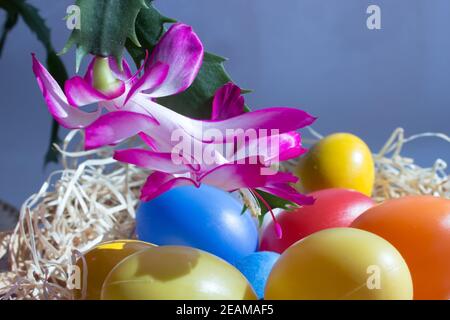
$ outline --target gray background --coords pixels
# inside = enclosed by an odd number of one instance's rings
[[[208,50],[228,57],[227,69],[239,85],[255,90],[246,100],[254,108],[282,105],[300,107],[320,117],[314,128],[325,134],[340,131],[352,132],[363,138],[374,151],[378,150],[394,128],[401,126],[410,134],[431,131],[449,132],[450,81],[450,1],[446,0],[344,0],[156,0],[155,4],[163,13],[193,26]],[[0,128],[2,138],[0,164],[0,198],[18,206],[27,197],[38,189],[54,165],[43,170],[43,159],[47,146],[51,122],[31,70],[30,52],[36,52],[41,61],[46,58],[43,49],[21,21],[8,39],[3,56],[0,60]],[[66,7],[74,1],[66,0],[33,0],[52,29],[52,37],[56,48],[61,49],[69,34],[63,19]],[[450,161],[449,145],[441,141],[425,140],[406,149],[406,153],[417,158],[421,164],[430,165],[436,156]],[[369,31],[366,27],[366,9],[370,3],[380,5],[382,12],[382,30]],[[74,72],[74,53],[72,52],[63,57],[70,73]]]

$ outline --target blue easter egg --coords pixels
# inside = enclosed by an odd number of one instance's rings
[[[241,271],[250,283],[255,291],[259,299],[263,299],[264,295],[264,291],[267,280],[272,268],[280,256],[280,254],[273,252],[264,251],[260,252],[256,252],[249,255],[238,261],[235,265],[237,269]]]
[[[258,231],[254,221],[248,212],[242,213],[243,205],[229,193],[213,187],[203,185],[199,188],[191,186],[177,187],[146,203],[141,203],[138,209],[136,219],[136,231],[139,240],[159,245],[178,245],[194,247],[211,253],[233,264],[242,258],[256,251],[258,244]]]

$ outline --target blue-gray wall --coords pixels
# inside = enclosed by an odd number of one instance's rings
[[[165,14],[192,25],[202,39],[207,49],[230,58],[226,66],[236,82],[243,87],[253,89],[254,93],[248,96],[248,103],[255,108],[282,105],[301,107],[320,117],[315,128],[325,134],[337,131],[349,131],[361,136],[376,152],[395,127],[403,126],[409,134],[430,131],[449,132],[450,99],[450,0],[344,0],[155,0],[156,6]],[[11,34],[0,62],[0,128],[1,132],[0,183],[0,197],[16,205],[20,204],[28,195],[37,190],[53,166],[43,170],[43,158],[47,146],[51,122],[32,74],[30,52],[36,52],[39,58],[44,59],[44,50],[22,22]],[[62,48],[69,33],[63,20],[66,7],[74,1],[66,0],[33,0],[52,29],[53,40],[57,48]],[[449,144],[427,140],[405,150],[428,166],[436,156],[450,161]],[[378,4],[382,11],[382,30],[370,31],[366,28],[366,9],[369,4]],[[73,72],[73,52],[63,56],[69,70]]]

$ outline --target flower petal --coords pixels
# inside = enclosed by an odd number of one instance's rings
[[[302,146],[302,142],[300,133],[294,131],[285,133],[278,137],[279,141],[279,156],[277,161],[285,161],[296,158],[302,155],[309,150],[303,147]]]
[[[139,131],[143,131],[148,136],[152,138],[152,148],[157,148],[159,152],[171,152],[177,141],[172,141],[172,134],[180,132],[189,137],[193,132],[201,135],[201,124],[192,119],[186,117],[178,113],[156,103],[150,100],[144,94],[136,94],[124,107],[126,110],[130,109],[134,112],[147,114],[157,120],[160,125],[156,127],[141,127]],[[133,122],[133,114],[129,112],[129,122]],[[136,128],[139,124],[135,124]]]
[[[244,113],[244,106],[245,102],[244,98],[241,94],[241,89],[237,86],[232,83],[228,83],[223,86],[217,90],[214,97],[212,111],[212,115],[211,120],[223,120],[237,116]]]
[[[133,72],[132,74],[131,69],[127,61],[128,60],[122,59],[122,70],[120,70],[115,58],[113,57],[108,57],[108,60],[109,66],[115,78],[120,79],[118,80],[126,81],[133,77]],[[88,83],[92,86],[93,84],[93,76],[95,60],[95,57],[93,57],[87,68],[83,78]]]
[[[288,184],[276,183],[262,187],[259,187],[258,189],[295,203],[299,205],[312,205],[315,200],[313,197],[304,195],[300,193],[294,188]]]
[[[129,80],[133,75],[131,71],[131,69],[127,62],[123,57],[122,62],[122,69],[124,70],[120,70],[116,61],[114,57],[108,57],[108,60],[110,68],[116,78],[123,81]],[[95,57],[93,57],[86,71],[84,78],[88,84],[93,85],[93,70],[95,61]]]
[[[266,136],[270,136],[275,133],[280,134],[293,131],[306,126],[314,122],[316,118],[301,110],[287,107],[271,108],[249,112],[243,114],[229,119],[218,121],[203,121],[194,119],[187,117],[147,99],[147,100],[142,99],[142,95],[136,95],[127,103],[126,108],[131,107],[146,110],[162,125],[158,128],[152,128],[146,133],[153,137],[158,136],[162,139],[168,141],[175,130],[180,129],[193,138],[204,142],[213,143],[225,143],[230,142],[233,138],[245,136],[249,131],[254,132],[256,138],[261,134],[261,130],[266,130]],[[212,133],[216,133],[213,138],[209,138],[205,139],[205,133]]]
[[[242,188],[256,188],[278,183],[292,183],[297,181],[298,179],[290,173],[273,171],[269,168],[259,163],[255,163],[256,159],[246,159],[246,164],[225,164],[217,167],[202,175],[199,179],[200,182],[220,188],[227,191],[233,191]]]
[[[149,201],[166,192],[176,187],[190,185],[194,185],[199,188],[199,186],[194,180],[184,177],[179,177],[177,178],[172,175],[161,172],[153,172],[147,179],[144,185],[141,190],[141,195],[140,199],[143,201]]]
[[[126,98],[123,104],[126,104],[130,98],[134,96],[136,92],[142,92],[146,94],[150,94],[156,89],[161,86],[161,85],[166,79],[168,75],[169,69],[169,65],[160,62],[156,62],[156,63],[146,69],[142,77],[137,80],[133,85],[128,93]]]
[[[92,85],[93,83],[93,70],[96,59],[94,56],[89,64],[84,77],[85,81]]]
[[[156,143],[153,138],[143,132],[139,132],[141,133],[138,133],[139,137],[143,140],[146,145],[152,149],[155,150],[157,149],[156,144]]]
[[[156,119],[160,125],[156,127],[140,128],[144,133],[152,138],[152,148],[162,152],[172,152],[174,146],[181,142],[192,147],[183,153],[186,159],[193,158],[200,162],[194,154],[186,154],[191,150],[199,150],[195,147],[212,143],[218,145],[217,150],[226,150],[220,157],[219,151],[214,154],[218,164],[226,163],[229,156],[233,154],[228,146],[234,136],[241,138],[246,136],[246,130],[251,129],[255,132],[253,139],[258,139],[259,129],[270,128],[270,124],[284,126],[275,130],[277,138],[279,133],[286,130],[290,135],[281,138],[282,148],[275,148],[276,154],[270,154],[269,160],[286,159],[304,151],[295,143],[299,141],[289,129],[295,128],[309,124],[315,120],[312,116],[303,111],[290,108],[283,108],[279,110],[272,108],[267,111],[263,110],[246,113],[233,118],[221,121],[202,121],[186,117],[148,99],[144,99],[145,95],[136,94],[125,107],[144,111]],[[254,147],[252,152],[246,154],[244,149],[238,156],[237,160],[247,157],[262,155],[257,144],[253,142]],[[218,134],[211,137],[206,135],[213,132]],[[271,135],[271,130],[266,130],[267,135]],[[292,120],[284,120],[284,115]]]
[[[116,61],[117,60],[113,57],[111,55],[108,59],[109,61],[109,65],[115,77],[120,80],[125,81],[129,79],[133,76],[131,69],[127,62],[123,57],[122,62],[122,70],[120,70],[119,66]]]
[[[270,108],[248,112],[232,118],[221,121],[204,121],[203,128],[205,130],[213,129],[218,130],[223,133],[225,138],[239,137],[244,132],[248,130],[254,131],[259,136],[262,130],[267,130],[266,135],[269,136],[274,134],[273,132],[277,132],[276,134],[280,134],[296,130],[312,124],[317,119],[304,111],[297,109],[285,107],[273,107]],[[219,143],[223,141],[215,141]]]
[[[49,111],[56,121],[64,127],[71,129],[86,127],[96,120],[101,115],[101,109],[98,109],[94,112],[85,112],[69,104],[61,88],[56,81],[45,68],[37,59],[33,53],[32,55],[33,67],[33,71],[36,77],[38,84],[46,102]]]
[[[122,95],[125,91],[125,83],[122,81],[120,81],[118,86],[109,92],[108,93],[104,93],[96,89],[83,78],[78,76],[75,76],[65,82],[65,92],[67,97],[70,104],[76,106],[82,106],[103,101],[112,100]]]
[[[173,25],[163,36],[154,49],[148,63],[150,69],[155,63],[160,62],[167,64],[170,68],[165,82],[158,89],[151,93],[151,97],[160,97],[172,95],[186,90],[192,83],[196,77],[200,69],[203,59],[204,52],[202,43],[198,37],[193,31],[191,27],[184,24],[178,23]]]
[[[142,131],[153,139],[152,148],[156,148],[160,152],[172,152],[173,148],[180,140],[194,147],[194,144],[213,143],[217,144],[228,143],[235,137],[245,137],[248,129],[256,133],[254,139],[258,139],[259,129],[266,129],[266,134],[271,137],[272,129],[277,129],[275,137],[281,134],[279,153],[273,155],[268,158],[274,158],[278,156],[282,159],[290,158],[294,154],[299,154],[304,151],[296,144],[299,140],[297,135],[292,133],[292,130],[312,123],[315,119],[304,111],[291,108],[273,108],[246,113],[224,121],[202,121],[186,117],[152,101],[141,94],[137,94],[126,104],[125,108],[130,108],[132,111],[147,114],[157,120],[160,126],[140,127],[138,123],[134,124],[138,133]],[[257,148],[252,153],[239,155],[239,159],[260,154]],[[214,132],[218,134],[211,137],[204,136],[209,132]],[[173,140],[174,135],[181,135],[183,139]],[[133,122],[133,113],[129,113],[131,117],[126,121]],[[190,154],[183,154],[188,158],[196,157]],[[283,131],[290,134],[282,137]]]
[[[85,129],[85,148],[88,150],[111,144],[116,144],[128,138],[133,136],[146,129],[158,123],[155,119],[149,116],[138,113],[122,111],[106,113]]]
[[[232,158],[229,158],[230,161],[238,161],[245,158],[257,156],[262,157],[266,165],[269,165],[295,158],[305,153],[308,150],[301,146],[301,135],[294,131],[283,134],[261,137],[237,145],[237,149]]]
[[[161,153],[147,150],[143,149],[129,149],[125,150],[119,150],[114,153],[114,159],[123,162],[128,163],[151,170],[156,171],[160,171],[173,174],[178,173],[185,173],[190,171],[193,168],[176,155],[172,155],[171,153]]]

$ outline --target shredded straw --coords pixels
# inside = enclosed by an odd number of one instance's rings
[[[90,151],[82,151],[82,131],[74,130],[69,133],[61,146],[55,146],[62,155],[63,169],[53,172],[38,192],[27,199],[21,207],[19,221],[13,231],[0,234],[0,259],[4,256],[8,257],[9,271],[0,272],[0,299],[74,299],[72,291],[68,289],[67,285],[75,258],[79,256],[103,241],[134,237],[135,209],[138,203],[139,190],[144,182],[148,172],[133,166],[116,162],[112,158],[112,148]],[[398,128],[392,135],[380,152],[374,155],[376,174],[374,197],[379,202],[389,199],[414,194],[424,194],[450,198],[450,184],[446,169],[446,163],[439,158],[431,168],[422,168],[415,164],[413,159],[404,157],[400,154],[405,144],[424,137],[436,137],[450,143],[450,138],[444,134],[428,133],[405,138],[403,129]],[[259,208],[254,208],[251,204],[256,202],[250,195],[240,192],[244,202],[257,216]],[[297,162],[292,161],[284,165],[289,171]],[[323,137],[310,129],[315,141]]]
[[[447,165],[445,161],[441,159],[437,159],[432,167],[426,168],[421,167],[414,163],[414,159],[401,156],[402,147],[406,144],[418,139],[427,137],[438,138],[450,144],[450,137],[444,134],[438,133],[426,133],[414,135],[405,139],[403,128],[398,128],[394,132],[379,153],[374,155],[374,159],[376,167],[376,175],[373,198],[379,202],[392,198],[396,198],[408,195],[430,195],[450,198],[450,183],[449,176],[446,172]]]
[[[139,168],[116,162],[112,157],[112,149],[108,148],[100,150],[83,152],[79,151],[68,152],[69,146],[76,136],[82,133],[76,130],[69,133],[64,142],[62,148],[56,146],[62,156],[63,169],[53,172],[38,192],[27,199],[21,207],[18,225],[11,233],[0,238],[0,254],[6,240],[10,267],[9,272],[0,274],[0,298],[5,299],[73,299],[73,295],[66,285],[72,269],[74,257],[81,252],[85,252],[101,242],[109,240],[133,238],[134,232],[135,207],[138,203],[138,192],[148,174]],[[84,161],[78,166],[77,161]]]

